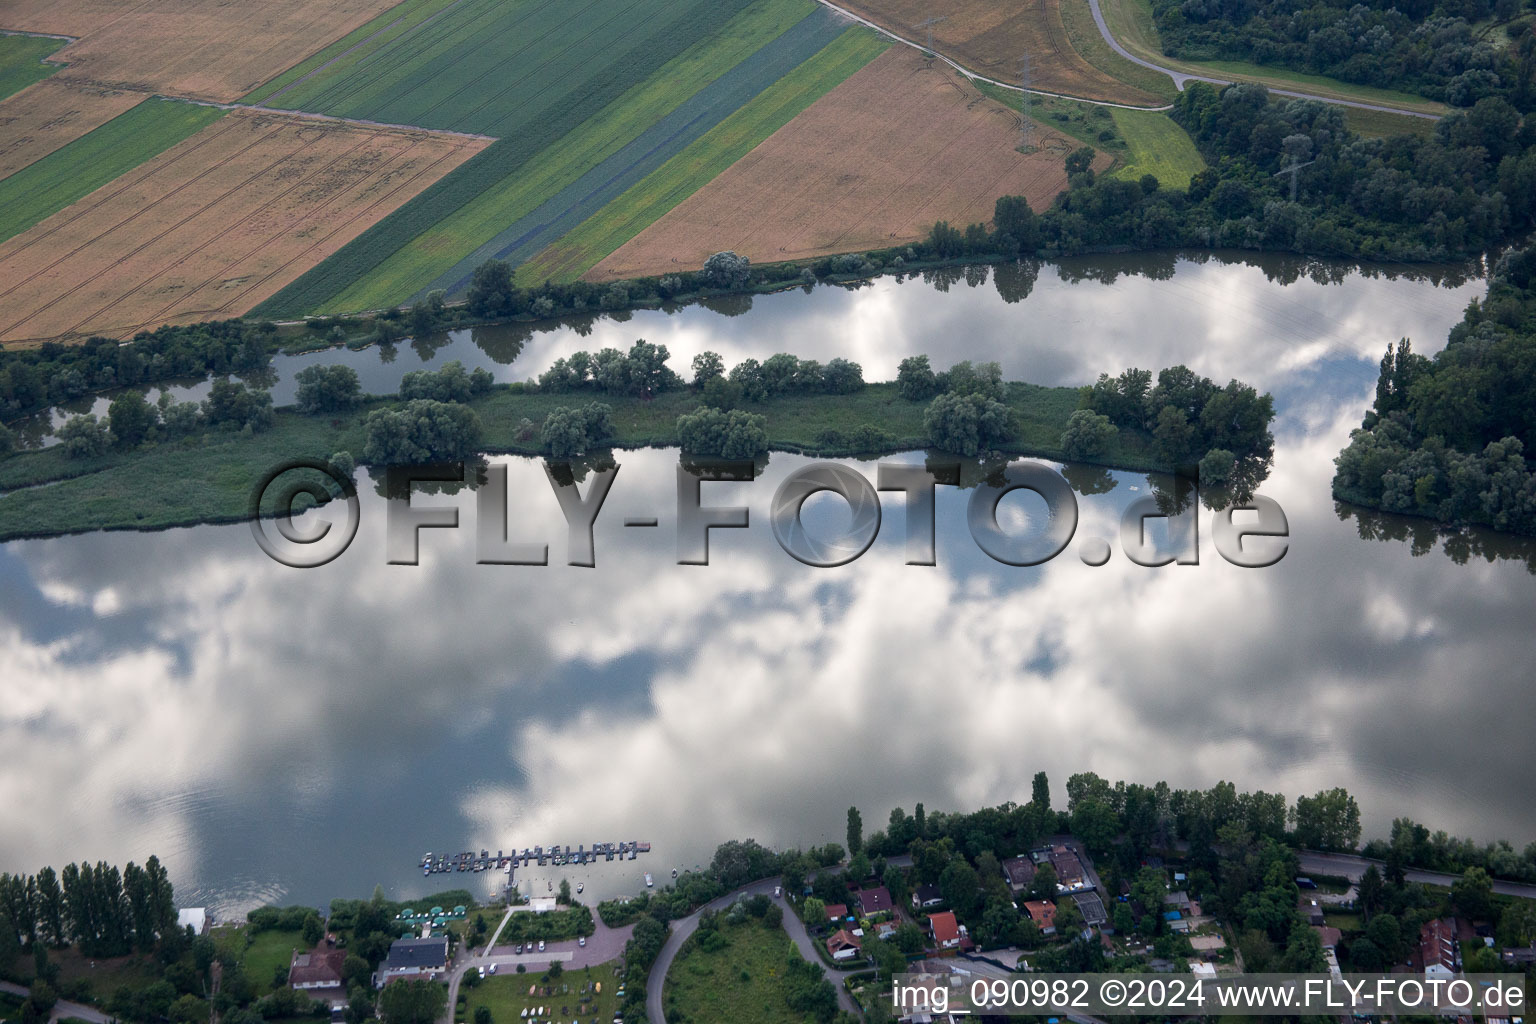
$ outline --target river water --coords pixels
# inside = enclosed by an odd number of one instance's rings
[[[1332,461],[1369,401],[1381,350],[1402,335],[1432,353],[1483,284],[1462,275],[1263,262],[1140,256],[829,289],[538,329],[492,328],[362,353],[335,350],[277,362],[278,402],[298,369],[319,360],[354,364],[372,391],[391,391],[404,371],[457,358],[509,380],[532,377],[561,354],[646,339],[667,344],[680,371],[695,352],[857,359],[870,379],[889,379],[905,355],[1000,360],[1008,378],[1071,385],[1131,366],[1186,364],[1221,381],[1236,376],[1277,397],[1275,470],[1260,490],[1286,510],[1289,552],[1270,569],[1239,569],[1218,557],[1202,511],[1200,564],[1141,568],[1116,550],[1102,568],[1077,557],[1082,539],[1114,537],[1120,509],[1150,489],[1145,475],[1067,467],[1082,512],[1076,542],[1043,567],[1009,568],[981,554],[965,528],[967,491],[939,489],[936,567],[904,565],[902,499],[888,494],[880,536],[861,559],[836,569],[807,568],[779,549],[766,515],[778,481],[809,460],[773,454],[754,483],[705,483],[705,504],[748,506],[751,527],[712,533],[710,566],[676,565],[676,451],[626,452],[595,530],[596,568],[566,566],[566,527],[539,462],[507,458],[512,535],[550,544],[549,567],[476,565],[473,495],[417,497],[460,509],[461,529],[423,531],[419,566],[387,565],[384,502],[363,476],[360,533],[348,551],[323,569],[294,570],[265,558],[246,524],[8,543],[0,552],[0,869],[28,871],[77,859],[166,859],[183,902],[232,913],[266,900],[322,904],[334,895],[413,894],[457,884],[488,895],[490,876],[420,876],[422,853],[641,839],[654,845],[639,861],[566,869],[591,897],[640,889],[640,874],[702,864],[720,839],[751,836],[774,846],[841,840],[846,807],[856,803],[873,830],[895,804],[957,810],[1026,797],[1033,772],[1047,770],[1059,801],[1072,771],[1201,788],[1223,779],[1292,796],[1342,784],[1360,799],[1369,836],[1400,815],[1477,838],[1536,839],[1536,809],[1525,790],[1536,710],[1529,699],[1534,556],[1528,543],[1479,533],[1444,541],[1428,524],[1352,515],[1329,498]],[[825,494],[806,503],[807,529],[831,535],[849,515]],[[1017,494],[1000,507],[1005,527],[1027,530],[1039,511]],[[524,876],[540,892],[561,876],[547,867]],[[625,528],[630,517],[657,517],[657,529]],[[873,462],[847,463],[873,482]]]

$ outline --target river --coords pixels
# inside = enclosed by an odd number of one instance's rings
[[[322,904],[335,895],[414,894],[458,884],[487,895],[489,876],[420,876],[422,853],[641,839],[654,845],[639,861],[566,870],[592,897],[640,889],[640,874],[702,864],[720,839],[751,836],[774,846],[840,841],[850,803],[877,829],[892,806],[963,809],[1026,797],[1033,772],[1048,771],[1059,804],[1071,772],[1203,788],[1220,779],[1291,796],[1342,784],[1361,800],[1368,837],[1401,815],[1478,839],[1536,840],[1536,808],[1525,791],[1531,731],[1529,610],[1536,596],[1530,544],[1479,533],[1444,543],[1427,524],[1372,517],[1365,526],[1329,498],[1332,460],[1367,407],[1383,347],[1403,335],[1433,353],[1483,283],[1462,275],[1171,256],[1123,257],[790,293],[541,328],[485,328],[393,348],[281,358],[274,369],[280,404],[296,370],[317,361],[348,361],[373,391],[390,391],[403,371],[456,359],[525,380],[565,353],[646,339],[667,345],[680,372],[696,352],[857,359],[870,379],[889,379],[904,355],[999,360],[1007,378],[1072,385],[1127,367],[1184,363],[1221,381],[1236,376],[1277,397],[1275,469],[1261,489],[1287,513],[1288,554],[1269,569],[1240,569],[1218,557],[1202,510],[1200,564],[1141,568],[1116,549],[1102,568],[1077,557],[1082,539],[1113,537],[1120,510],[1150,487],[1145,475],[1067,467],[1082,509],[1077,542],[1047,565],[1017,569],[990,560],[966,532],[966,490],[939,488],[936,567],[904,565],[902,499],[887,494],[880,536],[862,558],[840,568],[811,569],[782,552],[767,523],[776,484],[809,460],[774,454],[754,483],[705,483],[705,504],[748,506],[750,528],[713,531],[709,567],[676,565],[676,451],[626,452],[595,530],[596,568],[566,566],[566,527],[539,462],[508,458],[512,535],[550,544],[549,567],[476,565],[473,496],[416,498],[460,507],[461,529],[423,531],[419,566],[387,565],[384,502],[364,475],[359,537],[323,569],[291,570],[264,557],[246,524],[9,543],[0,548],[0,804],[0,869],[28,871],[77,859],[166,859],[182,902],[235,913],[263,900]],[[835,497],[807,502],[807,529],[831,534],[849,517]],[[1002,503],[1004,525],[1025,530],[1039,511],[1017,494]],[[548,867],[526,875],[538,890],[561,876]],[[625,528],[624,518],[648,516],[657,529]],[[873,482],[873,462],[846,463]]]

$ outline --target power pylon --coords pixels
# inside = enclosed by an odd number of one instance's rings
[[[1031,89],[1032,83],[1030,58],[1026,52],[1020,59],[1020,82],[1022,90],[1021,107],[1021,151],[1032,151],[1032,121],[1031,117],[1032,95]]]
[[[933,26],[946,20],[946,17],[941,16],[939,17],[931,17],[913,27],[927,29],[928,44],[927,49],[930,54],[936,53],[934,46],[934,35]]]

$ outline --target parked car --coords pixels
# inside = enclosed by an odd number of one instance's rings
[[[545,951],[545,940],[538,940],[538,945],[537,947],[539,952]]]
[[[489,972],[491,975],[495,975],[497,970],[497,964],[493,963],[489,966]]]
[[[516,953],[519,954],[523,953],[524,949],[524,944],[520,942],[516,945],[515,950]]]
[[[579,937],[579,947],[585,947],[586,943],[586,937],[582,936],[583,937]]]

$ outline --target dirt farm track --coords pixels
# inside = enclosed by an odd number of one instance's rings
[[[479,150],[486,142],[428,132],[378,129],[239,109],[0,246],[0,342],[22,342],[91,334],[125,337],[163,324],[236,315],[271,294]]]
[[[1018,83],[1020,75],[1020,57],[1027,53],[1031,60],[1031,83],[1034,88],[1082,98],[1139,105],[1157,105],[1158,97],[1118,80],[1088,62],[1070,43],[1061,13],[1062,0],[1026,0],[1003,4],[993,0],[954,0],[936,6],[929,0],[837,0],[840,6],[907,39],[925,43],[931,27],[935,46],[974,72],[1003,82]],[[922,25],[930,16],[942,19],[930,26]]]
[[[1024,195],[1035,209],[1043,209],[1066,184],[1064,156],[1080,144],[1035,122],[1032,153],[1020,153],[1020,115],[984,96],[949,66],[929,61],[910,48],[893,48],[817,101],[723,173],[594,267],[587,277],[595,282],[698,267],[710,253],[730,248],[758,262],[808,258],[920,240],[939,219],[958,225],[989,221],[999,195]],[[1102,169],[1110,158],[1100,153],[1095,166]]]

